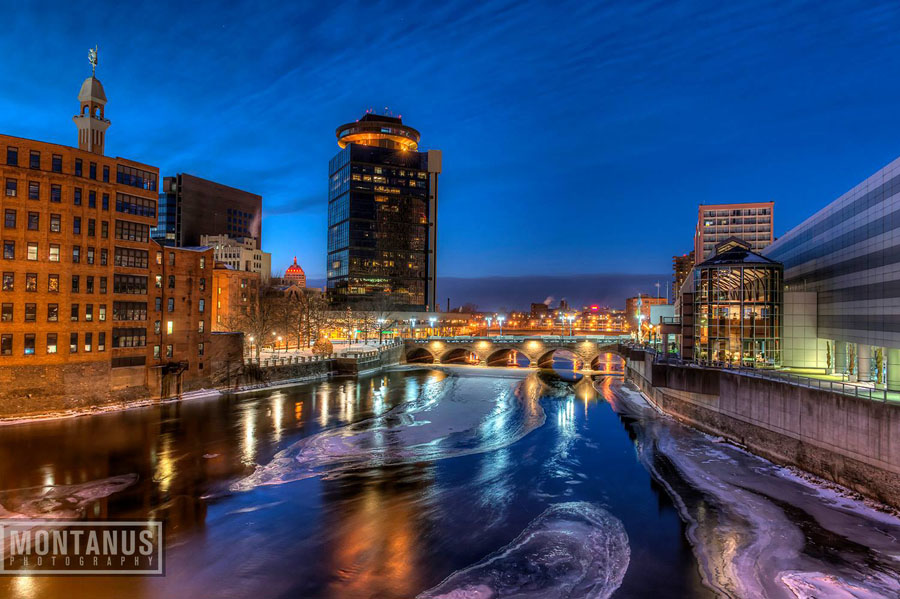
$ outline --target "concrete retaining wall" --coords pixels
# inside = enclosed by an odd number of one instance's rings
[[[633,355],[627,359],[626,377],[640,388],[658,408],[682,422],[709,433],[725,437],[776,463],[794,466],[847,487],[884,503],[900,508],[900,405],[860,398],[717,370],[653,363],[649,355]]]

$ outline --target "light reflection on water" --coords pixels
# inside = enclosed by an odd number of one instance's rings
[[[570,499],[601,504],[625,524],[633,554],[646,564],[641,574],[627,574],[621,591],[631,597],[656,597],[647,576],[667,580],[669,587],[692,597],[709,597],[699,585],[696,566],[675,511],[637,460],[622,422],[596,394],[586,378],[572,392],[559,387],[541,401],[547,423],[521,438],[510,436],[510,428],[520,424],[520,417],[497,406],[472,431],[456,430],[450,434],[466,451],[483,440],[510,439],[511,443],[449,459],[425,460],[354,470],[333,479],[316,478],[229,494],[228,486],[301,439],[356,422],[385,419],[396,406],[419,401],[424,410],[448,399],[430,391],[449,376],[438,370],[392,372],[358,379],[340,379],[213,401],[201,400],[98,416],[7,427],[0,436],[0,452],[16,459],[0,461],[0,479],[7,490],[70,480],[80,484],[133,472],[138,481],[122,490],[98,496],[70,514],[75,517],[143,518],[152,515],[167,520],[170,548],[165,579],[79,579],[76,587],[66,578],[0,579],[0,596],[147,597],[201,596],[410,598],[433,586],[456,570],[463,569],[510,542],[549,505]],[[528,371],[472,370],[471,390],[481,386],[487,399],[520,384],[525,398],[548,385]],[[398,456],[401,424],[382,426],[370,436],[372,452]],[[0,493],[0,504],[7,505],[10,494]],[[556,460],[558,470],[545,467]]]

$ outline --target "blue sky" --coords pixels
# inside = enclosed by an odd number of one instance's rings
[[[295,254],[312,278],[324,276],[327,162],[336,151],[334,127],[359,117],[368,108],[388,108],[422,132],[422,147],[444,150],[439,222],[439,274],[456,277],[555,275],[577,273],[668,273],[672,254],[689,251],[698,203],[775,200],[776,232],[780,234],[900,154],[900,47],[900,7],[896,3],[786,2],[759,3],[568,2],[371,2],[106,4],[12,3],[5,10],[0,107],[3,133],[73,145],[75,141],[74,115],[79,84],[90,73],[86,48],[100,43],[99,76],[109,96],[108,152],[159,166],[163,173],[188,172],[264,196],[264,238],[276,268],[284,268]]]

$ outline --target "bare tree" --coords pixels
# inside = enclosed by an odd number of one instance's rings
[[[310,347],[319,336],[320,332],[327,327],[329,319],[327,299],[319,292],[311,289],[300,289],[289,292],[285,297],[282,314],[284,328],[287,334],[296,339],[298,347]]]
[[[229,315],[224,324],[227,329],[234,332],[242,332],[255,349],[255,355],[257,362],[259,359],[261,346],[272,341],[273,333],[284,321],[284,298],[278,292],[268,288],[260,289],[259,296],[237,313]]]

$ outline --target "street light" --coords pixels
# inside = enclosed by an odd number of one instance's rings
[[[379,344],[380,346],[383,342],[382,338],[383,334],[383,324],[386,320],[383,318],[378,318],[377,321],[379,328]]]
[[[572,325],[575,318],[574,315],[570,314],[566,317],[569,323],[569,333],[571,337],[573,333]]]
[[[415,339],[415,328],[416,320],[418,319],[412,318],[410,320],[411,325],[410,328],[410,333],[412,338]]]
[[[283,339],[281,335],[277,336],[277,340],[279,344],[281,344]],[[285,352],[287,351],[285,346]]]
[[[499,325],[500,331],[500,335],[502,338],[503,334],[503,323],[506,317],[502,316],[498,316],[497,319]]]
[[[490,337],[490,329],[493,318],[491,317],[487,317],[486,319],[487,325],[486,336]]]
[[[429,321],[431,330],[431,336],[434,336],[434,326],[436,321],[436,317],[429,317]]]

